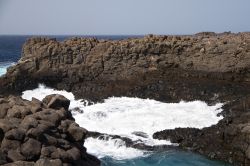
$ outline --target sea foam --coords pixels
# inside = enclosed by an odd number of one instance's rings
[[[4,75],[7,71],[7,68],[15,64],[16,63],[10,62],[0,62],[0,76]]]
[[[123,97],[112,97],[105,99],[103,103],[97,103],[90,105],[86,104],[86,101],[82,100],[76,100],[73,94],[69,92],[55,90],[40,84],[37,89],[24,91],[22,97],[30,101],[32,97],[42,100],[46,95],[53,94],[59,94],[63,95],[71,101],[70,109],[78,108],[84,113],[74,112],[72,113],[77,123],[88,130],[103,133],[127,137],[135,141],[140,141],[147,145],[168,145],[172,143],[169,141],[153,139],[153,133],[166,129],[173,129],[179,127],[191,127],[200,129],[206,127],[216,124],[224,117],[216,115],[222,111],[221,107],[224,104],[220,103],[212,106],[207,105],[205,102],[199,101],[186,102],[182,101],[178,103],[165,103],[150,99],[146,99]],[[122,140],[100,139],[89,138],[84,142],[88,152],[99,157],[109,156],[118,159],[126,159],[146,155],[145,151],[142,151],[131,148],[127,148]],[[141,134],[137,134],[135,133],[143,133]]]

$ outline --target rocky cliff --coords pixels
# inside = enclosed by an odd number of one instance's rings
[[[86,153],[86,149],[83,147],[84,141],[87,131],[76,124],[71,114],[68,110],[68,107],[70,103],[68,99],[58,95],[52,95],[46,97],[42,102],[34,98],[30,101],[23,100],[19,97],[14,97],[12,96],[4,98],[0,98],[0,165],[8,166],[12,166],[16,165],[21,166],[60,166],[65,165],[92,166],[96,166],[100,165],[99,160],[92,156]]]
[[[94,100],[99,100],[111,96],[135,96],[152,98],[163,101],[177,101],[181,99],[190,100],[199,99],[209,101],[221,100],[224,101],[246,95],[250,91],[248,87],[250,82],[250,33],[243,33],[235,34],[227,33],[223,34],[205,33],[201,33],[191,36],[157,36],[149,35],[142,38],[114,41],[80,38],[75,38],[60,42],[54,39],[40,38],[33,38],[28,40],[23,47],[22,57],[14,67],[9,68],[6,76],[0,79],[0,86],[5,88],[0,90],[0,94],[14,92],[20,92],[28,88],[35,88],[38,82],[60,89],[71,91],[78,97]]]
[[[64,89],[72,92],[79,98],[83,98],[96,101],[111,96],[135,96],[143,98],[150,98],[162,101],[169,102],[183,100],[194,100],[199,99],[210,103],[219,102],[217,101],[229,103],[224,106],[224,110],[223,114],[225,118],[217,125],[202,130],[192,129],[186,129],[168,130],[155,133],[154,137],[161,139],[170,139],[174,142],[179,143],[181,147],[193,150],[206,155],[212,158],[221,159],[239,165],[249,165],[250,156],[249,117],[250,104],[247,96],[250,94],[250,33],[240,33],[236,34],[228,33],[219,34],[211,33],[200,33],[192,36],[159,36],[149,35],[142,38],[138,38],[114,41],[82,38],[75,38],[60,42],[54,39],[40,38],[34,38],[27,40],[23,47],[22,56],[18,63],[14,66],[8,69],[7,74],[0,79],[0,94],[12,94],[19,93],[27,89],[32,89],[36,87],[38,83],[44,83],[49,86],[59,89]]]

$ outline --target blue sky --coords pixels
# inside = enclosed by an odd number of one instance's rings
[[[250,31],[250,0],[0,0],[0,34],[48,34],[61,35],[66,34],[75,35],[79,34],[84,35],[136,35],[153,33],[154,34],[191,34],[203,31],[210,31],[219,32],[230,31],[235,32]]]

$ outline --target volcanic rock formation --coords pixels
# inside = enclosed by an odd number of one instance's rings
[[[0,89],[0,93],[19,92],[37,87],[37,83],[44,83],[49,86],[59,89],[64,89],[72,92],[79,98],[84,98],[94,100],[99,100],[111,96],[136,96],[144,98],[151,98],[162,101],[167,101],[192,100],[198,99],[208,101],[213,101],[218,100],[225,101],[235,99],[248,94],[250,90],[248,87],[250,82],[250,33],[243,33],[235,34],[227,33],[223,34],[205,33],[201,33],[193,36],[157,36],[149,35],[142,38],[115,41],[79,38],[75,38],[60,42],[54,39],[40,38],[33,38],[28,40],[23,47],[22,57],[14,67],[9,68],[6,76],[0,79],[0,86],[5,88]]]
[[[201,33],[191,36],[159,36],[149,35],[142,38],[138,38],[113,41],[81,38],[75,38],[59,42],[54,39],[42,38],[31,38],[24,44],[21,58],[15,66],[9,68],[6,75],[0,78],[0,95],[21,93],[24,90],[36,88],[39,83],[44,83],[48,86],[58,89],[63,89],[73,92],[76,97],[96,101],[112,96],[126,96],[148,98],[168,102],[174,102],[182,100],[202,100],[211,104],[218,102],[226,102],[223,114],[225,118],[216,125],[202,130],[192,129],[183,129],[169,130],[155,133],[154,137],[161,139],[170,139],[174,142],[179,143],[181,147],[194,150],[210,157],[224,160],[239,165],[249,165],[250,155],[250,140],[248,127],[250,123],[249,116],[249,103],[248,96],[250,92],[250,33],[240,33],[236,34],[230,33],[217,34],[213,33]]]
[[[70,103],[67,99],[62,96],[56,95],[46,96],[43,102],[40,101],[34,98],[30,101],[23,100],[19,97],[14,97],[12,96],[4,98],[0,98],[0,165],[10,166],[14,165],[33,166],[51,166],[74,165],[98,166],[100,163],[98,159],[86,153],[86,150],[83,145],[87,131],[76,124],[73,119],[70,111],[67,110]]]

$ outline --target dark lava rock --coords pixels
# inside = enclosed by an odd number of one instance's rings
[[[43,103],[35,99],[31,101],[22,100],[20,97],[15,97],[11,96],[7,98],[1,98],[0,108],[0,112],[4,109],[6,112],[5,118],[0,119],[0,165],[13,166],[11,165],[30,166],[47,166],[51,165],[55,166],[70,165],[77,165],[96,166],[100,165],[100,161],[96,158],[86,153],[86,149],[83,147],[85,136],[88,132],[75,123],[71,114],[68,110],[69,102],[64,96],[54,95],[45,98],[48,102]],[[15,116],[8,116],[9,112],[13,112],[13,110],[19,110],[20,113],[24,112],[24,107],[27,111],[34,109],[27,114],[18,115],[18,111],[16,111]],[[65,121],[69,125],[62,125]],[[38,108],[33,109],[35,105]],[[3,103],[5,106],[1,107]]]
[[[23,47],[22,56],[16,65],[9,68],[6,75],[0,78],[0,90],[0,94],[20,93],[25,90],[36,88],[38,83],[44,83],[49,86],[58,89],[63,89],[73,92],[77,98],[82,98],[94,101],[104,99],[111,96],[135,96],[143,98],[151,98],[162,101],[168,101],[193,100],[197,99],[209,102],[233,100],[244,96],[250,92],[249,88],[250,80],[250,33],[228,33],[218,34],[205,32],[190,36],[157,36],[151,35],[140,38],[130,39],[115,41],[104,41],[91,38],[74,38],[59,42],[54,39],[42,38],[32,38],[27,40]],[[12,116],[22,116],[29,111],[21,115],[15,114]],[[63,107],[67,107],[67,101]],[[6,114],[4,110],[2,114]]]
[[[66,111],[69,108],[70,102],[68,99],[63,96],[55,94],[54,95],[50,95],[45,97],[43,100],[44,103],[48,105],[49,108],[57,109],[64,108]]]

